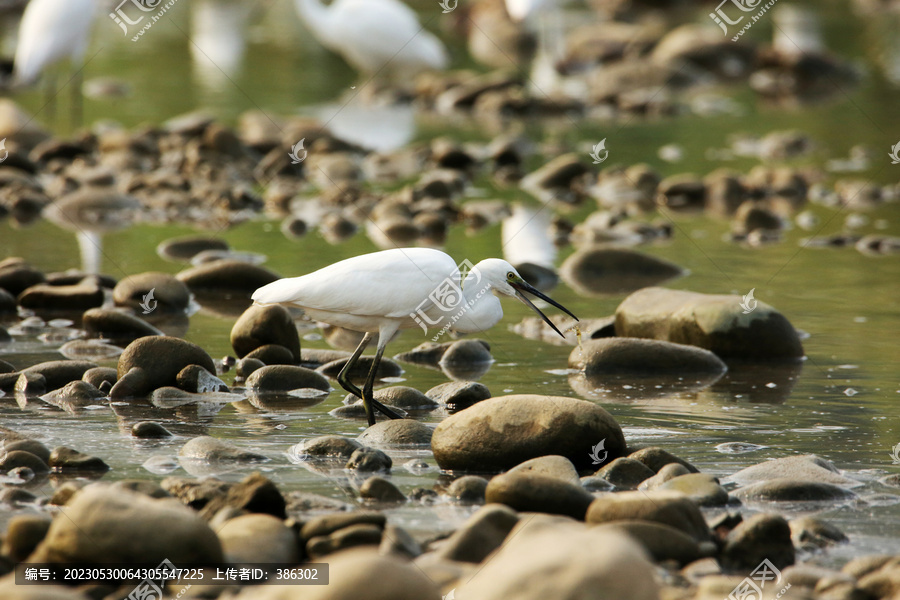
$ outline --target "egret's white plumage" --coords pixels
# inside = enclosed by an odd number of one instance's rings
[[[194,70],[200,80],[210,89],[216,90],[227,84],[231,85],[231,80],[239,72],[246,48],[246,28],[254,5],[243,0],[193,0],[191,6],[192,11],[190,47],[193,59]]]
[[[65,59],[71,59],[75,64],[82,60],[87,49],[90,37],[90,31],[95,13],[96,0],[31,0],[26,7],[20,24],[14,64],[16,83],[24,85],[33,84],[45,68]]]
[[[251,297],[256,304],[282,304],[302,308],[311,319],[365,333],[364,339],[338,377],[339,384],[364,400],[370,425],[374,423],[373,405],[383,412],[390,412],[374,400],[371,393],[375,371],[388,341],[398,330],[421,327],[423,323],[435,328],[451,327],[459,332],[477,332],[490,328],[502,318],[503,312],[498,296],[515,296],[535,310],[551,327],[556,328],[521,292],[526,291],[543,299],[573,316],[569,311],[526,283],[507,261],[492,258],[479,261],[465,276],[460,294],[459,270],[455,260],[440,250],[424,248],[404,248],[387,250],[350,258],[300,277],[282,279],[257,289]],[[377,355],[362,393],[345,379],[347,374],[375,333],[379,334]]]
[[[295,0],[296,10],[313,34],[323,46],[339,54],[356,69],[368,74],[383,72],[409,76],[421,71],[445,69],[448,63],[448,56],[444,44],[434,35],[422,27],[415,12],[399,0],[336,0],[329,6],[323,5],[320,0]]]

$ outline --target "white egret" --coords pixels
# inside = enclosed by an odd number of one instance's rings
[[[424,248],[397,248],[346,259],[301,277],[281,279],[255,290],[251,298],[258,304],[282,304],[302,308],[311,319],[365,333],[364,338],[338,376],[338,381],[343,388],[363,400],[369,425],[375,424],[374,407],[391,418],[401,417],[373,398],[372,392],[376,371],[388,342],[399,329],[429,328],[452,329],[465,333],[483,331],[495,325],[503,316],[499,296],[514,296],[538,313],[559,335],[563,335],[555,326],[522,292],[533,294],[577,319],[570,311],[528,284],[508,262],[493,258],[480,261],[466,273],[460,287],[460,272],[453,258],[439,250]],[[376,355],[362,391],[349,381],[348,375],[376,332],[379,336]]]
[[[81,64],[90,40],[90,32],[95,13],[96,0],[31,0],[25,8],[19,28],[14,64],[14,82],[18,85],[32,85],[47,68],[66,59],[70,60],[75,70],[72,83],[72,109],[73,121],[80,120],[81,106]],[[48,89],[52,94],[53,84],[51,80]]]
[[[446,68],[448,61],[447,51],[443,43],[421,25],[415,12],[399,0],[335,0],[331,5],[325,6],[318,0],[295,0],[296,10],[318,41],[327,48],[341,55],[351,66],[368,75],[384,73],[408,77],[424,70],[438,70]]]

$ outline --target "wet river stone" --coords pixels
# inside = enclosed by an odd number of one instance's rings
[[[332,389],[327,379],[315,371],[303,367],[288,365],[271,365],[254,370],[246,380],[245,384],[247,388],[263,392],[286,392],[298,389],[315,389],[327,392]]]
[[[350,513],[334,513],[310,518],[302,527],[300,531],[300,537],[304,540],[309,540],[315,537],[326,536],[341,529],[355,525],[362,524],[373,525],[383,530],[386,523],[386,517],[381,513],[370,511],[359,511]]]
[[[144,313],[153,312],[158,309],[162,312],[172,312],[185,311],[188,307],[190,300],[190,291],[186,285],[170,274],[158,272],[145,272],[124,278],[113,288],[113,299],[116,305],[129,307]]]
[[[456,591],[461,598],[476,598],[480,600],[543,600],[547,598],[574,600],[582,598],[627,598],[631,600],[659,600],[658,584],[653,576],[654,568],[641,546],[627,536],[589,527],[557,517],[535,515],[523,519],[511,533],[508,540],[492,558]]]
[[[392,386],[374,391],[374,398],[384,404],[401,408],[405,410],[431,410],[437,408],[438,403],[433,400],[417,389],[407,386]]]
[[[447,470],[498,471],[509,469],[526,460],[548,455],[566,456],[578,469],[591,463],[591,448],[602,440],[606,440],[605,447],[612,459],[625,453],[625,441],[620,426],[607,411],[592,402],[563,397],[532,395],[510,395],[485,400],[447,418],[438,425],[432,437],[432,451],[440,467]]]
[[[230,342],[239,359],[263,346],[274,344],[287,348],[291,353],[295,363],[300,361],[301,355],[299,335],[293,320],[287,309],[280,305],[264,306],[254,305],[247,309],[236,321],[231,331]]]
[[[72,381],[80,380],[87,370],[99,366],[93,362],[78,360],[61,360],[59,361],[49,361],[37,364],[22,370],[21,374],[40,376],[44,378],[44,385],[47,392],[61,388]]]
[[[290,452],[292,456],[304,458],[308,457],[321,458],[328,458],[335,457],[347,459],[358,449],[362,447],[361,443],[355,440],[337,435],[328,435],[314,438],[300,442],[291,448]]]
[[[256,359],[267,365],[293,365],[297,362],[293,353],[287,347],[277,344],[267,344],[258,347],[246,355],[243,360],[252,359]]]
[[[179,388],[190,393],[223,392],[229,392],[229,388],[224,382],[201,366],[194,364],[185,367],[180,371],[176,377],[176,383]]]
[[[309,540],[306,545],[306,552],[312,560],[317,560],[325,556],[341,551],[362,546],[379,546],[383,540],[383,528],[374,525],[362,524],[357,524],[342,528],[326,536],[314,537]]]
[[[21,307],[37,311],[82,311],[101,306],[104,301],[104,293],[102,288],[94,282],[86,282],[74,285],[56,285],[40,284],[30,287],[23,291],[18,298],[18,303]]]
[[[638,487],[639,490],[645,490],[656,489],[668,481],[682,475],[686,475],[690,473],[683,465],[676,463],[664,465],[654,476],[642,481]]]
[[[67,505],[65,518],[59,517],[54,520],[45,538],[31,557],[34,561],[85,564],[144,564],[160,562],[167,559],[179,564],[220,562],[223,558],[220,543],[215,534],[196,512],[171,499],[152,499],[142,494],[99,484],[92,484],[79,491]]]
[[[503,504],[487,504],[479,509],[468,518],[465,523],[446,539],[442,542],[435,552],[441,557],[449,560],[479,563],[503,543],[510,532],[520,520],[517,512]]]
[[[359,488],[360,497],[364,499],[387,503],[401,503],[407,500],[406,496],[391,482],[383,477],[374,476],[368,478]]]
[[[403,374],[403,370],[398,363],[390,359],[384,358],[379,364],[376,374],[376,380],[391,377],[397,377]],[[348,377],[352,380],[364,381],[367,376],[373,363],[374,357],[370,356],[362,356],[354,366],[352,370],[348,373]],[[316,371],[328,377],[336,378],[350,358],[341,358],[325,364],[316,369]]]
[[[832,545],[849,541],[847,536],[835,526],[814,517],[805,516],[793,519],[789,523],[793,542],[797,548],[816,549],[821,549]]]
[[[682,531],[696,540],[701,542],[711,540],[711,533],[697,504],[682,494],[674,492],[652,491],[648,492],[623,492],[596,498],[587,511],[586,520],[590,523],[605,523],[625,520],[630,521],[636,520],[656,522],[671,526]]]
[[[791,530],[786,520],[779,515],[767,514],[757,514],[745,520],[727,535],[719,560],[724,568],[740,572],[749,572],[757,567],[764,559],[768,559],[777,569],[782,569],[794,563],[795,552],[791,537]]]
[[[180,449],[179,456],[189,459],[211,462],[233,461],[238,462],[253,462],[266,460],[266,456],[241,449],[231,443],[208,436],[200,436],[190,440]]]
[[[718,479],[708,474],[702,473],[692,473],[675,477],[659,485],[657,489],[674,491],[682,493],[702,507],[723,506],[729,502],[728,492],[720,485]]]
[[[595,476],[602,478],[608,481],[620,490],[635,489],[644,481],[652,477],[655,473],[641,462],[627,457],[620,457],[605,465],[595,473]]]
[[[393,463],[391,458],[387,454],[380,450],[364,446],[354,451],[350,456],[345,466],[346,469],[354,470],[362,472],[376,472],[380,471],[389,472]]]
[[[236,517],[227,521],[218,529],[217,533],[222,546],[226,561],[239,564],[254,563],[258,562],[292,564],[300,560],[300,552],[297,535],[278,518],[264,514],[250,514]]]
[[[491,479],[486,489],[485,500],[489,503],[501,503],[521,512],[538,512],[568,516],[577,520],[583,520],[588,508],[594,499],[593,495],[587,491],[578,483],[573,483],[554,477],[531,473],[517,472],[508,472]]]
[[[12,517],[9,521],[2,547],[2,552],[4,556],[10,557],[13,561],[22,562],[28,557],[45,537],[53,520],[43,515],[19,515]]]
[[[83,472],[104,473],[111,468],[100,458],[88,455],[67,447],[62,446],[56,448],[52,451],[48,461],[49,466],[55,471],[60,472],[67,472],[72,471]]]
[[[440,384],[428,390],[425,395],[439,404],[465,406],[470,406],[476,403],[491,397],[491,392],[485,385],[477,382],[465,381],[454,381]]]
[[[7,452],[22,451],[30,453],[36,456],[46,463],[49,461],[51,452],[47,446],[37,440],[27,439],[21,439],[13,441],[6,441],[1,448]]]
[[[356,440],[362,444],[374,447],[413,446],[429,445],[432,437],[432,429],[424,424],[412,419],[399,419],[380,422],[366,429]]]
[[[73,381],[58,389],[43,396],[42,399],[51,404],[58,406],[68,405],[81,406],[95,403],[99,399],[106,395],[93,385],[81,380]]]
[[[814,455],[805,455],[786,457],[763,462],[743,469],[727,478],[727,480],[742,484],[768,481],[774,479],[785,478],[797,481],[807,481],[846,486],[858,485],[857,481],[843,476],[833,464],[826,460]]]
[[[44,283],[46,279],[44,274],[26,263],[20,259],[11,258],[0,262],[0,287],[13,296],[18,296],[26,289],[32,286]]]
[[[656,562],[669,561],[674,561],[682,566],[701,558],[705,552],[711,554],[716,550],[713,542],[705,542],[702,546],[698,541],[676,528],[656,522],[644,521],[629,521],[625,520],[598,526],[599,531],[612,531],[627,535],[639,542]]]
[[[210,291],[228,291],[232,293],[245,293],[248,297],[258,288],[273,282],[280,278],[277,274],[263,267],[232,259],[224,259],[201,265],[184,271],[176,275],[178,279],[187,285],[191,290]]]
[[[577,471],[571,461],[562,456],[556,455],[549,455],[528,460],[510,469],[507,473],[517,473],[534,474],[554,478],[571,483],[580,485],[580,479]]]
[[[14,469],[26,467],[35,473],[47,473],[50,469],[45,461],[31,453],[23,450],[13,450],[5,453],[0,459],[0,473],[6,473]]]
[[[144,336],[161,336],[165,333],[134,315],[121,310],[98,308],[94,308],[84,312],[82,319],[83,327],[89,338],[102,338],[117,342],[129,342]]]
[[[203,236],[183,236],[185,237],[172,238],[161,242],[157,247],[157,254],[162,258],[176,262],[189,262],[196,255],[204,251],[211,250],[226,251],[231,249],[228,242],[222,239]]]
[[[577,290],[587,295],[627,293],[683,275],[685,271],[681,267],[659,258],[629,250],[619,249],[599,246],[578,250],[562,263],[560,270],[560,274],[564,281]]]
[[[734,496],[745,501],[768,501],[797,502],[833,501],[847,500],[856,498],[856,494],[846,489],[833,484],[811,481],[805,481],[788,478],[777,478],[771,480],[758,482],[739,489],[733,492]]]
[[[199,365],[212,374],[216,372],[215,365],[208,353],[198,346],[179,338],[165,336],[141,337],[128,345],[120,357],[117,366],[118,380],[109,394],[111,398],[142,396],[159,387],[176,385],[179,372],[188,365]]]
[[[463,504],[484,504],[485,500],[486,489],[488,485],[488,480],[482,477],[471,475],[467,475],[454,480],[447,488],[446,493],[449,497],[454,499]]]
[[[647,447],[634,451],[628,457],[641,462],[657,473],[665,466],[674,463],[680,464],[693,474],[699,470],[687,461],[676,456],[662,448],[656,447]]]
[[[632,294],[619,305],[616,312],[616,332],[618,336],[648,338],[696,346],[707,349],[724,359],[775,359],[794,360],[803,356],[803,348],[796,330],[783,315],[767,304],[759,302],[751,313],[745,315],[741,305],[742,297],[737,295],[712,295],[659,288],[646,288]]]
[[[459,340],[451,344],[443,354],[440,360],[440,364],[457,365],[464,365],[486,363],[491,362],[494,360],[490,352],[490,348],[488,344],[480,340]]]
[[[587,375],[626,373],[656,374],[666,372],[677,373],[724,373],[728,368],[721,359],[711,352],[698,347],[657,340],[643,339],[632,337],[616,337],[588,341],[573,349],[569,357],[569,368],[583,370]]]
[[[139,438],[147,438],[152,439],[172,437],[173,435],[170,431],[160,424],[153,421],[141,421],[133,425],[131,431],[133,436]]]

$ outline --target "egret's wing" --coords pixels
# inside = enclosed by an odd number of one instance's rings
[[[405,317],[420,308],[427,309],[433,304],[428,297],[448,276],[454,283],[458,283],[458,270],[452,258],[440,251],[420,248],[388,250],[351,258],[334,264],[304,276],[279,280],[256,290],[251,298],[259,304],[292,304],[303,308],[324,310],[362,316]]]

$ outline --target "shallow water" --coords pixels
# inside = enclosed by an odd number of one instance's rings
[[[622,425],[630,443],[659,445],[714,474],[724,476],[768,458],[815,452],[864,482],[857,502],[828,508],[819,513],[851,535],[851,544],[830,550],[823,562],[840,562],[848,556],[872,552],[900,552],[900,490],[879,485],[879,477],[900,471],[900,465],[892,465],[891,448],[900,442],[900,347],[895,339],[900,328],[900,262],[896,255],[876,259],[850,249],[803,249],[801,238],[842,232],[847,212],[813,206],[821,224],[811,232],[792,229],[781,243],[754,250],[722,240],[730,225],[701,216],[663,215],[675,224],[672,241],[640,249],[686,267],[690,274],[669,283],[670,287],[710,293],[748,293],[776,307],[810,337],[803,341],[808,359],[795,370],[735,369],[714,385],[658,397],[611,383],[593,393],[564,372],[570,348],[523,340],[507,329],[529,313],[525,307],[507,301],[505,321],[479,337],[490,341],[496,362],[480,380],[496,395],[529,392],[583,397],[603,404]],[[318,48],[295,24],[288,3],[276,3],[250,27],[244,65],[229,81],[191,65],[184,57],[190,52],[187,1],[169,22],[161,23],[138,43],[122,40],[112,23],[101,22],[86,77],[112,74],[131,83],[132,96],[116,100],[88,100],[86,119],[114,118],[129,126],[157,122],[203,106],[230,120],[245,110],[258,108],[275,113],[316,113],[354,85],[355,76],[341,61]],[[898,90],[877,65],[890,50],[889,28],[847,15],[841,7],[825,8],[825,38],[844,54],[869,66],[863,85],[822,106],[783,109],[757,104],[746,91],[737,93],[741,114],[705,118],[690,116],[664,121],[584,124],[553,133],[531,124],[526,129],[580,151],[604,136],[614,162],[647,162],[667,174],[728,166],[745,172],[756,162],[747,158],[724,163],[707,159],[706,149],[726,146],[732,133],[798,128],[811,134],[819,146],[813,157],[798,164],[822,164],[826,159],[845,156],[853,145],[864,144],[875,149],[872,167],[856,175],[884,184],[897,181],[900,166],[890,166],[886,151],[894,142]],[[171,426],[181,436],[166,442],[137,441],[130,437],[122,407],[101,407],[72,414],[38,403],[20,407],[13,397],[0,397],[0,423],[55,445],[66,445],[103,458],[114,468],[104,479],[163,478],[140,466],[152,456],[173,456],[189,436],[207,432],[269,456],[271,460],[259,468],[286,490],[305,490],[352,501],[342,471],[322,475],[290,462],[286,451],[301,439],[331,433],[356,436],[365,425],[328,416],[345,395],[336,390],[315,406],[286,412],[264,412],[244,402]],[[315,233],[295,242],[282,237],[277,222],[259,220],[220,233],[235,249],[266,253],[268,267],[287,277],[305,273],[340,259],[377,249],[362,233],[341,246],[331,246]],[[192,231],[184,227],[143,225],[104,236],[101,270],[118,278],[150,269],[176,273],[181,267],[159,259],[154,249],[161,240]],[[0,222],[0,256],[22,256],[46,272],[81,266],[75,236],[44,221],[21,230]],[[185,337],[218,357],[232,353],[227,339],[234,320],[203,310],[192,316]],[[442,504],[427,508],[412,505],[393,511],[403,525],[420,532],[445,531],[458,524],[471,510]],[[459,227],[452,231],[445,250],[458,259],[476,260],[501,253],[500,228],[496,225],[470,237]],[[582,318],[610,315],[624,296],[584,299],[563,284],[550,294]],[[421,458],[434,465],[428,452],[391,452],[395,467],[391,478],[406,492],[417,486],[431,487],[440,476],[436,468],[418,475],[402,467],[408,459]],[[56,357],[55,347],[35,339],[0,348],[0,358],[22,365]],[[483,139],[488,134],[472,124],[452,124],[424,118],[415,130],[396,137],[422,139],[451,131],[466,138]],[[865,213],[870,221],[860,231],[900,235],[897,203]],[[405,365],[404,384],[425,390],[448,379],[440,371]],[[682,163],[661,162],[655,150],[674,141],[686,149]],[[393,342],[388,353],[400,353],[426,340],[419,331],[409,331]],[[722,453],[716,446],[739,441],[765,447],[748,453]],[[40,106],[39,95],[31,93],[16,98],[33,111]],[[488,190],[487,195],[525,200],[524,193]],[[752,32],[759,38],[770,34],[770,25],[761,22]],[[419,418],[437,424],[446,414],[437,412]],[[323,340],[303,340],[305,347],[326,348]],[[221,476],[240,479],[249,468]],[[841,35],[846,21],[855,35]],[[455,66],[467,64],[458,51]],[[181,466],[172,475],[191,473]]]

